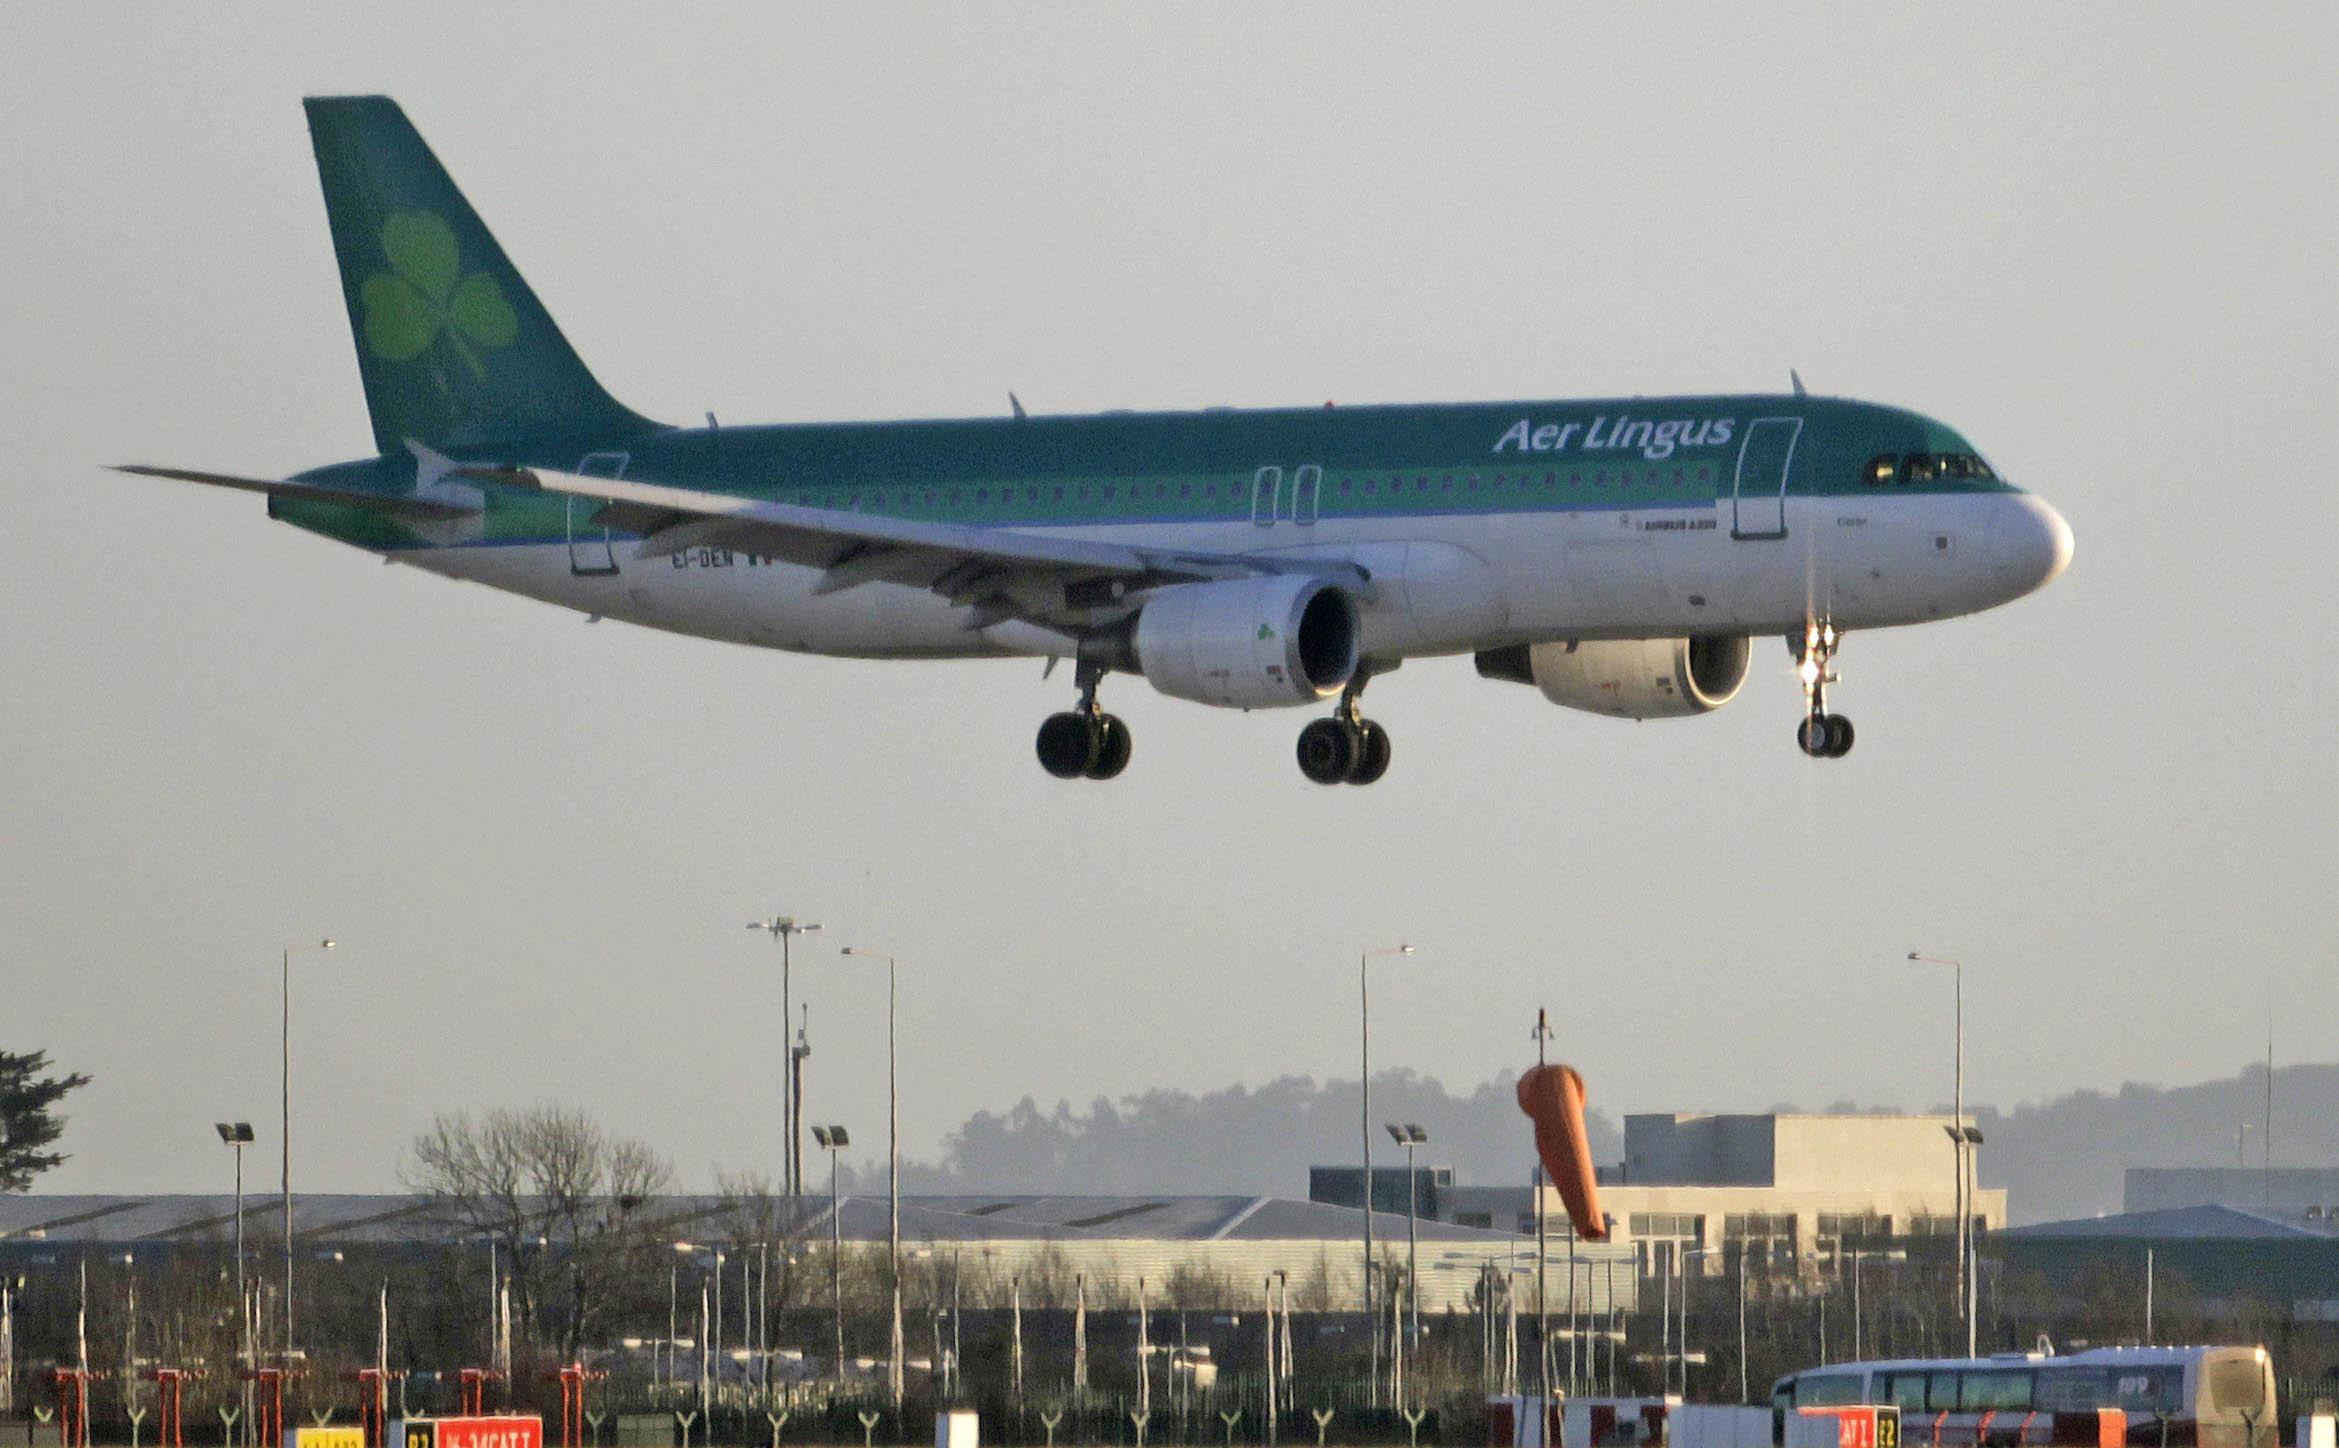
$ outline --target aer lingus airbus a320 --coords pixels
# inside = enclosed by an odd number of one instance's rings
[[[2004,481],[1955,430],[1904,409],[1802,394],[1737,396],[1042,416],[827,425],[676,428],[634,414],[599,386],[399,108],[385,97],[310,99],[308,117],[377,452],[277,481],[171,468],[128,470],[266,493],[270,517],[412,565],[612,619],[776,649],[868,658],[1027,657],[1074,660],[1078,704],[1041,724],[1036,752],[1052,775],[1109,779],[1129,762],[1129,729],[1097,704],[1099,682],[1123,671],[1174,697],[1231,709],[1331,704],[1299,733],[1298,764],[1311,781],[1371,783],[1389,767],[1389,735],[1358,711],[1366,681],[1414,656],[1472,654],[1481,676],[1536,686],[1554,704],[1632,719],[1702,714],[1730,701],[1747,675],[1752,637],[1786,635],[1805,687],[1798,745],[1815,758],[1848,752],[1853,726],[1826,706],[1832,659],[1843,632],[1948,619],[2011,601],[2054,579],[2071,557],[2072,534],[2053,508]]]

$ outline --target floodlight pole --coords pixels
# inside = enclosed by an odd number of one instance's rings
[[[1406,1305],[1408,1309],[1407,1348],[1418,1353],[1420,1338],[1418,1303],[1418,1177],[1416,1163],[1416,1148],[1428,1140],[1426,1132],[1419,1125],[1411,1123],[1388,1123],[1387,1129],[1393,1141],[1403,1146],[1406,1152],[1408,1187],[1408,1272]]]
[[[796,1092],[794,1045],[789,1033],[794,1023],[791,1001],[791,944],[793,936],[818,931],[821,927],[817,922],[799,922],[790,916],[776,916],[764,921],[748,923],[747,929],[767,932],[780,942],[783,956],[782,985],[783,1104],[782,1119],[785,1136],[782,1193],[790,1198],[802,1194],[800,1121],[801,1105]]]
[[[1962,963],[1956,959],[1934,956],[1912,951],[1907,954],[1908,961],[1946,966],[1953,972],[1955,1054],[1952,1127],[1954,1183],[1953,1200],[1957,1217],[1955,1238],[1956,1264],[1954,1281],[1957,1314],[1966,1320],[1969,1358],[1975,1351],[1975,1328],[1967,1304],[1969,1213],[1966,1196],[1966,1142],[1964,1134],[1963,1101]]]
[[[841,1203],[838,1161],[839,1151],[849,1144],[849,1134],[842,1124],[814,1128],[815,1141],[831,1154],[831,1175],[832,1297],[834,1320],[835,1375],[841,1388],[844,1370],[844,1318],[842,1288],[841,1238]]]
[[[1374,1202],[1369,1093],[1370,1069],[1369,1042],[1369,962],[1376,957],[1411,954],[1414,947],[1401,942],[1392,948],[1363,951],[1359,959],[1360,1023],[1360,1135],[1362,1143],[1363,1242],[1364,1260],[1362,1304],[1368,1324],[1370,1403],[1374,1409],[1380,1406],[1379,1374],[1381,1358],[1379,1321],[1374,1309],[1374,1281],[1376,1274],[1372,1222]]]
[[[892,1282],[892,1306],[889,1349],[889,1395],[898,1420],[904,1397],[902,1298],[900,1267],[899,1121],[899,1104],[897,1063],[898,976],[897,961],[893,956],[846,946],[841,953],[886,961],[888,984],[889,1189],[889,1257]]]
[[[288,1369],[293,1348],[294,1320],[294,1216],[290,1185],[289,1149],[290,1135],[290,1064],[289,1031],[290,1023],[289,962],[295,946],[287,943],[281,954],[281,1032],[280,1036],[282,1131],[281,1147],[281,1206],[283,1221],[283,1255],[284,1277],[282,1291],[283,1351]],[[337,943],[328,936],[310,948],[329,951]]]

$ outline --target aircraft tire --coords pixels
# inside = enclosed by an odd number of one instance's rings
[[[1092,729],[1089,719],[1081,713],[1065,712],[1049,716],[1038,729],[1036,752],[1040,763],[1049,774],[1062,779],[1080,779],[1094,766],[1100,753],[1099,731]]]
[[[1296,752],[1300,769],[1308,779],[1318,784],[1331,785],[1342,783],[1349,778],[1359,754],[1359,742],[1355,732],[1342,720],[1326,718],[1313,721],[1300,732]]]
[[[1833,732],[1829,716],[1815,713],[1806,717],[1797,727],[1796,740],[1799,748],[1808,756],[1815,758],[1827,757],[1830,740]]]
[[[1125,722],[1115,715],[1105,714],[1097,718],[1097,747],[1095,757],[1085,771],[1085,777],[1094,780],[1106,780],[1118,776],[1128,764],[1132,751],[1132,734]]]
[[[1355,759],[1347,776],[1347,782],[1356,785],[1368,785],[1376,782],[1386,774],[1392,759],[1392,745],[1387,731],[1375,721],[1363,720],[1357,726],[1358,747]]]
[[[1827,758],[1842,758],[1852,750],[1855,739],[1855,731],[1852,723],[1846,716],[1832,715],[1827,717],[1827,735],[1824,753]]]

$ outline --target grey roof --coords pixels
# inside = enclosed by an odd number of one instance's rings
[[[2209,1205],[2035,1224],[2003,1231],[1997,1235],[2011,1239],[2080,1239],[2157,1240],[2287,1240],[2332,1241],[2332,1234],[2224,1206]]]
[[[903,1197],[902,1234],[912,1240],[1349,1240],[1362,1235],[1360,1209],[1289,1199],[1243,1195],[1047,1196],[974,1194]],[[0,1195],[0,1246],[31,1241],[83,1245],[224,1241],[232,1235],[235,1206],[233,1194]],[[417,1245],[465,1235],[423,1194],[294,1194],[298,1238],[317,1244]],[[682,1238],[719,1221],[738,1204],[716,1196],[671,1196],[653,1202],[662,1228]],[[887,1199],[858,1194],[841,1199],[841,1235],[857,1241],[881,1240],[887,1235]],[[1416,1226],[1421,1240],[1479,1245],[1505,1251],[1517,1240],[1507,1233],[1422,1219]],[[249,1193],[244,1205],[246,1233],[278,1231],[279,1205],[274,1194]],[[800,1199],[806,1230],[828,1231],[829,1201],[824,1194]],[[1391,1242],[1403,1240],[1408,1224],[1404,1215],[1375,1212],[1374,1231]]]

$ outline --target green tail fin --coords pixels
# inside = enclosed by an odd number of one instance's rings
[[[441,450],[553,432],[569,436],[615,435],[655,425],[612,400],[600,387],[396,103],[386,97],[325,97],[304,101],[378,451],[398,455],[410,439]]]

